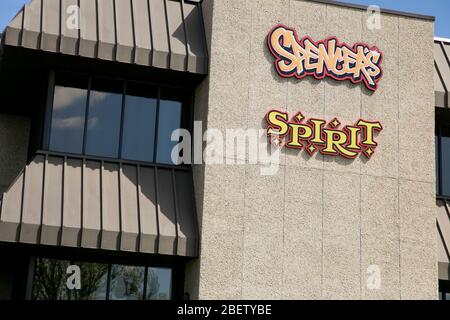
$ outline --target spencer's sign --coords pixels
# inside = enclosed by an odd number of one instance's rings
[[[305,149],[311,157],[317,151],[324,155],[339,156],[352,159],[355,158],[362,153],[366,158],[371,158],[374,153],[377,146],[375,139],[376,134],[383,129],[382,124],[377,121],[369,121],[360,119],[353,125],[342,126],[339,120],[335,118],[329,122],[321,119],[312,118],[306,119],[301,112],[297,113],[290,120],[288,112],[273,110],[266,113],[267,130],[267,134],[271,141],[276,146],[280,146],[284,145],[286,148],[299,149]]]
[[[278,25],[269,32],[268,39],[268,46],[272,54],[275,58],[275,69],[280,76],[288,78],[293,77],[300,79],[308,76],[312,76],[317,79],[322,79],[325,77],[330,77],[336,80],[349,80],[354,83],[358,83],[363,82],[369,90],[376,91],[379,82],[383,74],[381,63],[383,59],[383,54],[377,47],[368,45],[363,43],[355,43],[352,47],[345,43],[340,43],[336,37],[330,37],[324,40],[314,41],[308,35],[299,40],[295,30],[283,25]]]

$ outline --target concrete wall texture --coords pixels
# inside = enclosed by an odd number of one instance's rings
[[[275,176],[261,176],[259,165],[200,165],[193,168],[201,233],[201,256],[187,267],[186,288],[193,298],[214,299],[437,299],[437,269],[435,215],[434,104],[433,73],[433,21],[382,13],[380,30],[369,30],[366,25],[367,13],[363,10],[299,0],[207,0],[203,5],[210,46],[210,75],[199,87],[196,94],[195,119],[204,121],[207,128],[261,128],[264,115],[271,108],[285,109],[291,114],[301,110],[308,117],[319,117],[330,120],[336,116],[345,124],[351,124],[361,117],[382,122],[384,129],[377,139],[379,145],[373,158],[368,161],[361,158],[350,160],[319,155],[310,158],[301,152],[283,151],[280,170]],[[361,85],[327,79],[282,79],[274,72],[273,59],[266,46],[266,37],[270,29],[279,22],[295,28],[300,36],[309,35],[316,41],[333,35],[350,44],[361,41],[379,47],[384,54],[383,66],[384,74],[377,92],[371,93]],[[381,272],[381,289],[370,291],[366,285],[369,265],[378,265]]]
[[[4,114],[0,114],[0,146],[2,147],[2,151],[0,154],[0,194],[3,194],[11,185],[14,180],[25,166],[27,161],[28,145],[30,130],[30,119],[25,117]]]

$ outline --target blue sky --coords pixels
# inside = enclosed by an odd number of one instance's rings
[[[377,5],[382,8],[409,12],[434,16],[436,17],[435,26],[435,36],[439,37],[450,38],[450,0],[342,0],[342,2],[346,2],[367,5]]]
[[[435,34],[436,36],[441,37],[450,38],[450,0],[342,0],[340,1],[368,5],[377,5],[383,8],[399,10],[435,16],[436,17]],[[0,0],[0,30],[3,30],[6,25],[25,2],[26,3],[31,0]]]

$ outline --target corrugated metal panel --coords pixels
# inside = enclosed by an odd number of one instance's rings
[[[435,69],[435,75],[434,79],[435,85],[435,105],[438,107],[450,107],[450,94],[449,96],[450,82],[450,43],[445,41],[435,40],[434,47]]]
[[[77,54],[79,45],[78,36],[79,31],[71,27],[74,24],[78,22],[81,26],[81,29],[83,29],[83,25],[80,21],[76,11],[76,7],[78,4],[78,0],[62,0],[61,5],[62,10],[62,14],[71,15],[67,23],[61,23],[60,52],[66,54],[73,55]],[[81,4],[84,4],[85,0],[81,0]],[[91,3],[95,3],[95,1],[88,1]],[[93,14],[88,12],[88,16]],[[95,15],[95,9],[94,12]]]
[[[437,203],[438,208],[437,213],[438,242],[438,251],[439,273],[439,278],[443,280],[450,280],[449,268],[450,256],[449,252],[450,248],[450,218],[449,205],[447,201],[443,200],[438,200]]]
[[[21,10],[5,30],[5,44],[11,46],[22,46],[27,48],[100,59],[125,63],[156,67],[201,74],[207,74],[207,49],[200,1],[188,0],[78,0],[33,0]]]
[[[195,257],[198,250],[198,231],[193,196],[192,174],[188,171],[168,168],[160,168],[131,163],[114,163],[96,159],[77,158],[55,155],[37,154],[4,195],[0,215],[0,241],[101,249]]]

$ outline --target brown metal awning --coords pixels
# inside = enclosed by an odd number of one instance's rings
[[[450,228],[450,216],[449,205],[446,200],[438,200],[437,203],[438,209],[437,216],[438,238],[438,255],[439,275],[439,279],[444,280],[450,280]]]
[[[200,74],[207,74],[207,54],[205,33],[201,8],[201,0],[37,0],[32,0],[30,4],[25,5],[4,31],[4,45],[100,59]],[[77,24],[75,9],[79,2],[79,23]]]
[[[449,93],[450,87],[450,42],[439,39],[435,39],[434,46],[435,70],[434,74],[435,96],[435,106],[440,107],[446,108],[450,107],[450,97]]]
[[[88,248],[196,257],[198,249],[198,230],[194,202],[194,194],[191,170],[155,167],[129,163],[118,163],[54,155],[38,154],[17,178],[3,197],[0,214],[0,241]]]

